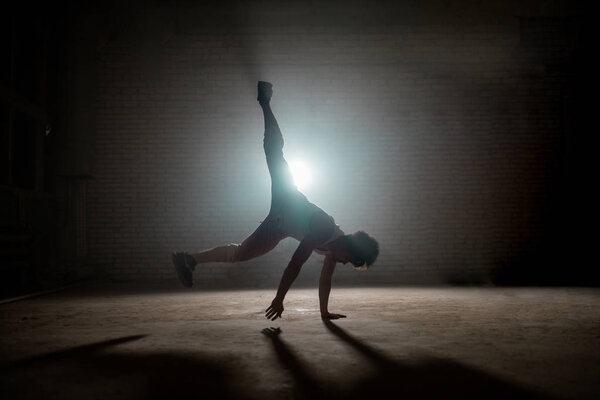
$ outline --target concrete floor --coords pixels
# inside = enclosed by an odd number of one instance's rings
[[[0,398],[219,398],[252,399],[308,398],[544,398],[598,398],[600,394],[600,289],[556,288],[387,288],[333,289],[330,311],[348,314],[348,318],[325,324],[320,319],[316,289],[291,289],[285,304],[284,318],[272,323],[262,315],[274,295],[274,290],[210,292],[169,287],[140,287],[89,285],[27,300],[0,305],[1,368]],[[280,327],[281,334],[262,334],[263,328]]]

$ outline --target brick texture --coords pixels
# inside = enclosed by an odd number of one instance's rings
[[[99,48],[97,68],[98,83],[95,131],[94,181],[90,184],[88,203],[90,261],[111,278],[122,280],[175,280],[169,253],[178,249],[191,251],[243,240],[269,212],[269,178],[262,151],[263,117],[254,97],[257,79],[273,81],[275,90],[272,105],[286,140],[285,157],[304,159],[313,169],[313,183],[304,191],[310,199],[331,214],[347,233],[362,228],[380,240],[380,258],[371,270],[361,273],[340,265],[334,279],[337,284],[492,282],[527,264],[531,275],[543,267],[531,262],[543,253],[546,260],[562,257],[555,244],[561,237],[561,199],[568,158],[569,84],[573,71],[572,19],[543,16],[516,17],[513,11],[486,11],[483,21],[469,15],[413,10],[409,15],[375,5],[341,10],[332,22],[336,7],[321,12],[308,8],[256,9],[249,16],[197,21],[180,8],[165,16],[154,10],[145,14],[159,33],[140,22],[135,35],[123,29]],[[275,286],[298,242],[286,239],[271,254],[241,264],[204,264],[196,274],[199,286]],[[301,273],[298,284],[316,284],[322,257],[313,255]]]

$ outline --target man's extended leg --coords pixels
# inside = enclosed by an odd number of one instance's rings
[[[261,256],[274,248],[284,237],[277,229],[277,223],[268,216],[253,233],[240,244],[232,244],[220,246],[197,253],[191,255],[186,253],[173,253],[173,263],[180,280],[185,287],[191,287],[193,284],[193,274],[196,264],[212,262],[225,262],[230,263],[244,261]]]
[[[268,217],[253,233],[240,244],[230,244],[209,249],[192,255],[196,263],[219,262],[226,262],[230,263],[244,261],[252,259],[267,253],[275,247],[283,237],[276,230],[275,222]]]

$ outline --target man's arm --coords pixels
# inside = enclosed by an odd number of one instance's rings
[[[318,212],[313,215],[309,224],[310,228],[310,233],[302,241],[292,257],[290,262],[284,272],[275,298],[266,310],[266,318],[273,320],[281,316],[282,312],[284,311],[283,300],[287,292],[297,276],[302,266],[310,256],[313,250],[328,239],[331,235],[335,226],[331,217],[323,212]]]
[[[333,319],[344,318],[347,316],[340,314],[335,314],[329,313],[328,308],[328,303],[331,287],[331,280],[336,264],[336,260],[329,256],[326,256],[324,262],[320,277],[319,284],[319,295],[320,309],[321,315],[323,319]]]
[[[310,256],[315,246],[315,242],[309,238],[305,238],[300,244],[296,250],[282,276],[278,289],[276,297],[266,311],[266,318],[273,320],[279,318],[284,310],[283,304],[283,300],[287,292],[298,275],[302,266]]]

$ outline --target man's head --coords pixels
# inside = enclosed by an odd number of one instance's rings
[[[379,246],[376,240],[363,231],[357,231],[352,234],[343,236],[339,242],[335,252],[337,261],[344,263],[351,262],[355,268],[362,269],[367,269],[372,266],[379,254]]]

